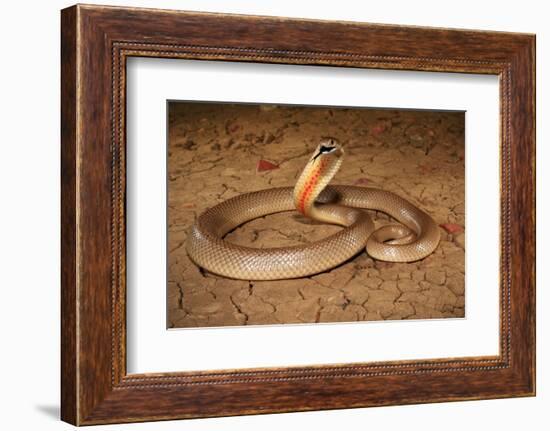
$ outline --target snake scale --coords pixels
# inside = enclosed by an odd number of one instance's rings
[[[391,262],[411,262],[425,258],[437,248],[440,238],[438,226],[428,214],[394,193],[373,188],[343,185],[328,185],[341,166],[344,153],[342,146],[333,138],[323,138],[306,165],[294,187],[275,188],[238,195],[208,209],[197,218],[188,236],[186,247],[191,260],[208,271],[228,278],[248,280],[272,280],[298,278],[312,275],[334,268],[364,250],[374,259]],[[248,221],[270,214],[294,209],[317,221],[344,226],[342,230],[317,242],[296,246],[258,249],[234,244],[222,239],[228,232]],[[377,210],[388,214],[399,222],[376,229],[370,215],[364,209]]]

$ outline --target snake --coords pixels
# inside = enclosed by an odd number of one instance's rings
[[[191,260],[200,268],[214,274],[232,279],[249,280],[279,280],[306,277],[328,271],[344,263],[364,251],[373,259],[388,262],[413,262],[421,260],[433,253],[441,240],[438,226],[430,215],[395,193],[376,188],[352,185],[333,185],[329,184],[342,165],[344,149],[337,139],[328,137],[321,139],[293,187],[279,187],[240,194],[207,209],[197,217],[186,238],[186,250]],[[234,229],[254,219],[275,213],[295,210],[317,222],[338,225],[343,229],[316,242],[284,247],[262,248],[247,247],[229,242],[224,237]],[[385,213],[398,222],[384,225],[376,230],[372,217],[367,210],[374,210]]]

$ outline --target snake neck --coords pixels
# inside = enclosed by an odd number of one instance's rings
[[[315,203],[318,196],[332,179],[341,166],[342,161],[341,157],[323,156],[310,160],[302,172],[294,188],[294,203],[298,211],[306,216],[314,219],[318,219]]]

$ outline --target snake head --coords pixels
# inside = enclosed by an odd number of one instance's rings
[[[344,152],[342,147],[338,141],[338,140],[332,137],[323,137],[320,142],[316,149],[312,158],[312,161],[315,161],[318,157],[331,154],[331,156],[340,157],[342,156]]]

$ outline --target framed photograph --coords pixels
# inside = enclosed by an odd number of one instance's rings
[[[535,36],[527,34],[415,27],[81,5],[62,10],[62,420],[80,425],[526,396],[535,395]]]

